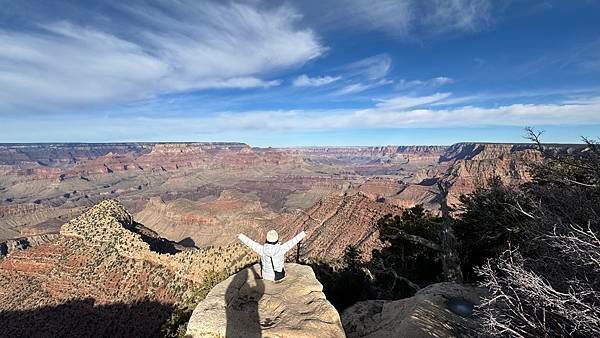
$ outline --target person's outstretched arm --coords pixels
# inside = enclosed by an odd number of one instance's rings
[[[261,256],[263,255],[263,246],[252,240],[246,236],[240,233],[238,237],[240,241],[241,241],[254,251]]]
[[[307,234],[303,231],[290,240],[281,245],[281,249],[285,252],[289,251],[292,248],[303,239],[306,235]]]

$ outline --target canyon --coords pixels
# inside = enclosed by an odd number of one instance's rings
[[[163,238],[201,248],[235,244],[237,233],[244,233],[260,241],[268,229],[275,228],[286,238],[303,229],[310,235],[296,253],[306,258],[315,257],[330,259],[339,258],[347,245],[356,245],[368,258],[371,250],[379,246],[375,224],[382,215],[401,213],[402,209],[421,204],[434,213],[439,212],[440,194],[438,182],[445,182],[449,186],[448,203],[458,208],[460,195],[467,194],[493,177],[500,177],[505,183],[518,185],[531,179],[526,165],[541,161],[541,154],[530,144],[459,143],[451,146],[316,147],[284,148],[259,148],[240,143],[117,143],[113,144],[0,144],[0,255],[54,240],[62,225],[102,200],[117,199],[129,210],[137,221]],[[548,148],[555,151],[571,151],[577,146],[553,145]]]
[[[255,148],[239,143],[131,143],[123,144],[0,144],[0,320],[9,334],[25,336],[41,332],[58,336],[80,336],[92,331],[110,334],[124,330],[135,336],[157,336],[163,323],[169,318],[215,275],[227,277],[256,262],[256,256],[236,240],[241,232],[261,243],[268,229],[277,229],[283,242],[303,230],[308,235],[289,255],[288,260],[316,261],[335,261],[342,257],[348,245],[359,249],[364,259],[370,259],[372,250],[382,248],[376,222],[386,214],[400,214],[404,209],[420,204],[432,213],[440,213],[441,187],[448,187],[447,201],[455,209],[461,208],[459,198],[496,177],[509,185],[519,185],[532,179],[527,166],[543,161],[543,157],[532,145],[510,144],[461,143],[450,146],[326,147],[316,148]],[[552,145],[547,148],[554,153],[576,151],[580,146]]]
[[[134,222],[131,215],[117,200],[104,200],[62,226],[57,236],[46,243],[40,243],[25,250],[14,251],[0,261],[0,319],[3,335],[17,337],[40,336],[59,336],[66,337],[87,336],[91,333],[102,336],[157,336],[160,326],[171,314],[176,304],[189,297],[189,293],[202,283],[207,274],[213,271],[226,271],[231,273],[252,262],[252,257],[240,243],[225,247],[189,250],[172,242],[155,236],[142,226]]]

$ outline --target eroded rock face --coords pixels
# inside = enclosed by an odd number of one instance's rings
[[[0,243],[0,259],[7,256],[13,252],[26,249],[30,247],[42,244],[49,242],[58,238],[60,236],[57,234],[44,234],[42,235],[36,235],[28,237],[23,237],[15,239],[7,240]]]
[[[454,145],[439,161],[444,162],[453,162],[447,173],[449,180],[452,184],[448,197],[450,205],[459,205],[459,195],[471,193],[478,186],[486,186],[489,180],[497,176],[507,185],[519,185],[531,179],[527,163],[538,163],[542,161],[542,155],[534,149],[532,145],[524,146],[505,144],[466,144]]]
[[[298,230],[323,227],[304,214],[327,223],[334,222],[320,217],[336,211],[350,234],[341,244],[324,241],[321,249],[306,248],[316,255],[327,251],[329,258],[338,257],[347,244],[358,244],[370,253],[373,234],[363,216],[380,216],[380,211],[396,213],[397,209],[422,204],[429,210],[439,210],[439,193],[436,182],[442,180],[451,182],[450,204],[458,204],[458,195],[472,192],[477,183],[484,183],[491,177],[498,175],[507,183],[520,184],[528,179],[522,160],[535,160],[531,146],[516,145],[460,143],[451,147],[356,147],[279,149],[255,148],[239,143],[204,143],[132,144],[94,144],[0,145],[0,172],[7,172],[0,180],[0,241],[48,233],[56,233],[65,221],[77,216],[88,207],[106,198],[117,198],[136,214],[137,219],[164,237],[176,240],[191,238],[200,246],[231,244],[238,231],[258,236],[271,227],[270,223],[288,230],[290,235]],[[358,192],[375,203],[363,202],[361,198],[351,197],[349,204],[326,196],[354,195]],[[354,209],[360,218],[361,224],[352,224]],[[45,172],[60,171],[49,175],[35,176],[38,169]],[[274,221],[277,216],[282,216],[282,222]]]
[[[479,304],[484,291],[474,287],[446,282],[431,285],[419,291],[412,297],[394,301],[380,300],[371,300],[359,302],[345,310],[341,315],[342,321],[348,337],[404,337],[419,338],[442,337],[459,337],[473,330],[474,322],[471,317],[463,317],[450,311],[448,307],[449,301],[470,304]]]
[[[345,337],[339,315],[335,309],[326,299],[320,284],[309,266],[288,263],[285,267],[287,276],[282,280],[277,282],[266,281],[260,278],[260,268],[258,264],[241,271],[214,287],[203,301],[196,307],[188,324],[186,336],[199,337]]]
[[[253,257],[241,244],[197,250],[186,250],[171,254],[156,250],[170,242],[160,238],[152,238],[152,233],[134,222],[128,211],[116,200],[105,200],[62,226],[60,234],[49,239],[29,237],[31,242],[22,241],[4,247],[0,242],[0,251],[11,251],[8,256],[0,260],[0,336],[26,337],[43,336],[70,337],[93,336],[118,336],[149,337],[158,336],[160,326],[171,314],[175,307],[199,286],[208,272],[217,271],[236,270],[252,261]],[[36,239],[43,243],[33,243]]]
[[[471,193],[478,186],[486,186],[490,179],[498,176],[504,184],[516,186],[529,181],[531,177],[528,164],[540,163],[544,156],[536,150],[534,144],[499,144],[477,143],[459,143],[452,146],[440,157],[438,165],[440,169],[449,164],[445,177],[451,184],[448,199],[449,205],[460,205],[459,196]],[[583,145],[545,145],[545,151],[555,154],[579,152],[583,149]]]
[[[434,213],[439,212],[440,194],[437,182],[450,182],[449,204],[459,209],[459,195],[471,193],[476,186],[486,184],[491,177],[499,176],[505,184],[518,185],[530,179],[525,163],[541,161],[540,155],[529,145],[462,143],[448,147],[420,146],[284,148],[255,148],[239,143],[130,143],[120,144],[0,144],[0,242],[45,234],[57,234],[64,223],[104,199],[117,199],[132,212],[137,220],[161,236],[175,241],[190,240],[199,248],[234,244],[239,231],[258,239],[273,227],[286,237],[305,229],[310,237],[300,245],[301,258],[317,257],[328,259],[340,258],[348,244],[358,246],[368,259],[372,249],[380,245],[375,226],[376,220],[387,213],[400,214],[402,210],[420,204]],[[554,145],[549,148],[556,152],[574,152],[577,146]]]
[[[380,218],[387,214],[400,214],[402,209],[391,204],[377,202],[360,193],[349,196],[328,195],[313,206],[305,211],[287,214],[283,215],[274,222],[281,235],[288,238],[303,230],[307,232],[307,237],[301,244],[301,250],[300,254],[302,258],[314,258],[335,259],[343,256],[345,248],[349,245],[353,245],[362,251],[364,259],[370,259],[372,249],[380,247],[379,235],[375,225]]]
[[[198,247],[217,246],[229,245],[237,242],[237,234],[242,233],[254,236],[262,235],[263,231],[252,231],[267,226],[269,222],[278,215],[269,209],[263,207],[258,197],[253,194],[244,194],[234,190],[223,190],[218,198],[210,201],[192,201],[185,199],[181,199],[165,202],[159,198],[152,198],[143,210],[135,216],[137,220],[165,237],[175,240],[181,240],[187,237],[193,240]]]

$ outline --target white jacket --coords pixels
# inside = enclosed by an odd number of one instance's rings
[[[281,272],[283,271],[286,252],[290,250],[306,236],[305,232],[303,231],[283,244],[272,244],[266,243],[262,246],[241,233],[238,238],[245,244],[258,254],[261,256],[262,275],[263,279],[274,281],[275,279],[275,275],[274,271]]]

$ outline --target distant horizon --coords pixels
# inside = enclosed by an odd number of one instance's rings
[[[257,146],[244,142],[212,141],[181,141],[163,142],[159,141],[155,142],[143,141],[129,141],[127,142],[0,142],[0,146],[38,145],[132,145],[136,144],[145,145],[170,144],[178,144],[182,145],[193,144],[222,145],[245,145],[251,148],[268,149],[291,149],[324,148],[372,148],[395,147],[450,147],[459,144],[475,144],[498,145],[530,145],[534,146],[535,144],[531,142],[498,142],[470,141],[458,142],[450,144],[390,144],[368,145],[309,145],[287,146]],[[562,143],[542,142],[543,145],[552,146],[574,146],[585,145],[585,142],[577,143]]]
[[[338,146],[367,147],[390,145],[433,145],[448,146],[459,143],[477,143],[518,144],[527,143],[525,127],[514,127],[507,130],[501,128],[499,133],[495,133],[499,128],[488,129],[482,128],[452,128],[448,129],[434,128],[425,130],[419,129],[413,129],[395,130],[395,133],[380,133],[380,130],[362,130],[348,132],[344,135],[339,136],[339,132],[325,132],[313,133],[310,138],[315,143],[302,143],[305,137],[299,137],[291,133],[284,135],[279,135],[277,140],[272,136],[264,137],[256,136],[245,139],[241,136],[228,134],[229,137],[221,137],[217,134],[202,138],[177,139],[171,135],[163,138],[143,139],[74,140],[58,140],[40,141],[36,139],[19,141],[7,140],[0,135],[0,144],[35,144],[70,143],[93,144],[122,143],[183,143],[208,142],[243,143],[255,147],[267,148],[330,147]],[[551,126],[544,128],[534,127],[534,130],[542,132],[541,139],[544,144],[583,144],[582,137],[595,140],[600,140],[600,130],[596,131],[596,126],[575,126],[555,127]],[[35,139],[35,134],[28,134]]]

